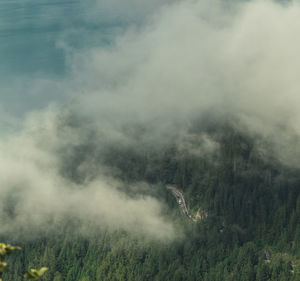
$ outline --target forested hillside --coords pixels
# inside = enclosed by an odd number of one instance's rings
[[[67,161],[61,172],[75,181],[80,181],[83,176],[78,168],[84,162],[92,159],[99,161],[113,172],[114,176],[126,183],[128,196],[135,196],[136,190],[130,189],[134,183],[147,182],[153,189],[138,190],[140,194],[151,194],[167,205],[163,212],[174,221],[180,235],[172,241],[159,241],[120,230],[112,231],[104,227],[101,231],[95,230],[88,217],[84,223],[75,219],[64,223],[62,228],[48,234],[42,232],[38,237],[11,241],[10,237],[1,237],[4,242],[19,243],[24,252],[15,254],[9,259],[10,271],[4,277],[3,281],[19,281],[27,266],[46,266],[51,268],[42,280],[61,281],[139,280],[230,281],[277,281],[300,280],[300,170],[283,165],[266,150],[258,146],[254,139],[239,131],[225,126],[207,129],[203,132],[195,130],[187,136],[190,145],[182,149],[180,144],[176,142],[156,148],[136,149],[130,146],[109,146],[100,157],[92,147],[74,146],[74,158]],[[176,201],[170,192],[165,188],[167,184],[173,184],[182,190],[192,216],[203,210],[208,215],[194,221],[183,215]],[[85,234],[80,231],[78,226],[84,224]],[[208,138],[213,149],[207,149]]]
[[[0,281],[22,281],[25,277],[47,281],[300,281],[300,85],[299,81],[300,59],[300,0],[18,0],[0,0]]]

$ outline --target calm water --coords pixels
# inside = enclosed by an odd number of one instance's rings
[[[60,99],[62,95],[57,89],[51,89],[51,83],[38,89],[31,89],[34,81],[39,80],[46,81],[53,80],[60,81],[68,74],[68,65],[66,61],[67,54],[66,50],[76,50],[109,43],[117,29],[122,25],[118,19],[109,18],[101,9],[95,10],[92,0],[81,1],[76,0],[0,0],[0,97],[1,107],[7,111],[16,113],[25,111],[32,108],[46,105],[50,101]]]
[[[76,14],[78,14],[78,4],[74,1],[32,0],[30,1],[16,0],[1,0],[0,3],[0,71],[2,75],[27,75],[35,72],[61,74],[64,70],[64,54],[62,49],[58,48],[57,43],[62,35],[76,19]]]

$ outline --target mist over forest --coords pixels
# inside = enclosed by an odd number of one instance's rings
[[[37,266],[48,266],[50,270],[42,280],[67,281],[120,280],[201,280],[210,281],[299,280],[300,264],[300,95],[299,73],[300,65],[300,5],[299,1],[173,0],[53,1],[28,0],[23,3],[4,1],[0,5],[0,84],[0,240],[21,245],[25,251],[20,255],[15,254],[10,258],[11,268],[2,280],[20,280],[27,263]],[[186,202],[188,217],[183,213],[182,200],[172,194],[168,186],[175,187]]]

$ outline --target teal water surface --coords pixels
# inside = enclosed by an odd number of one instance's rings
[[[106,15],[105,11],[94,8],[92,0],[83,1],[77,0],[0,0],[0,98],[1,108],[7,112],[16,114],[25,112],[34,108],[42,107],[53,101],[63,99],[63,93],[53,86],[53,81],[61,82],[68,74],[70,66],[67,59],[71,51],[77,51],[82,49],[109,43],[115,32],[122,24],[116,18],[112,19]],[[42,81],[37,87],[36,80]]]

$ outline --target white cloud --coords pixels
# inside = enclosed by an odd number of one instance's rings
[[[170,240],[176,238],[174,225],[162,215],[162,206],[156,198],[148,196],[138,196],[133,199],[121,191],[122,183],[101,174],[91,181],[80,184],[76,184],[61,176],[59,169],[61,160],[57,155],[56,151],[66,142],[70,144],[76,142],[72,135],[63,134],[69,139],[60,140],[61,134],[58,134],[57,119],[57,113],[55,109],[50,109],[46,112],[32,114],[26,122],[25,129],[17,135],[11,136],[0,142],[0,171],[1,175],[0,184],[0,234],[11,234],[22,230],[26,232],[37,227],[44,230],[55,229],[58,225],[54,222],[62,219],[75,218],[91,222],[96,227],[113,230],[122,229],[132,233],[160,240]]]
[[[181,1],[160,10],[148,24],[138,31],[131,30],[117,39],[115,44],[109,48],[95,48],[83,53],[79,53],[73,65],[75,70],[74,79],[82,83],[77,84],[85,93],[80,100],[80,110],[95,117],[99,124],[118,130],[126,123],[140,121],[151,128],[150,136],[160,135],[166,131],[168,136],[176,128],[185,130],[189,121],[198,114],[210,111],[223,116],[229,114],[242,122],[248,129],[265,137],[277,146],[285,144],[287,130],[292,134],[300,135],[299,94],[298,71],[300,67],[300,58],[298,54],[300,43],[297,35],[300,29],[300,5],[296,2],[284,5],[270,1],[255,1],[237,4],[233,2],[228,6],[219,1],[203,1]],[[278,129],[284,126],[285,130]],[[278,156],[283,159],[283,155]]]
[[[5,195],[0,198],[0,220],[2,232],[9,231],[10,227],[4,215],[5,201],[8,194],[19,194],[23,198],[15,209],[16,218],[11,227],[29,221],[35,225],[43,224],[45,218],[62,216],[89,217],[100,224],[116,229],[120,228],[161,238],[174,238],[174,225],[160,215],[161,205],[152,197],[129,198],[117,189],[120,183],[103,176],[86,183],[76,185],[61,177],[58,168],[60,159],[56,156],[58,150],[86,140],[85,128],[93,127],[97,132],[97,143],[100,147],[106,142],[128,143],[135,142],[158,144],[164,140],[169,141],[175,136],[183,136],[189,127],[191,120],[206,113],[224,118],[229,115],[239,121],[239,125],[249,132],[264,138],[275,147],[278,158],[285,163],[295,165],[299,163],[300,111],[300,87],[298,81],[300,62],[299,49],[300,7],[297,1],[285,6],[269,1],[256,1],[226,6],[218,1],[196,1],[181,1],[162,8],[157,2],[149,3],[145,10],[153,10],[141,28],[129,29],[115,40],[114,44],[78,52],[71,60],[73,72],[59,88],[68,94],[76,89],[75,100],[66,107],[81,121],[78,131],[67,126],[57,127],[60,114],[54,109],[38,114],[32,113],[22,131],[18,134],[2,137],[0,144],[0,172],[2,176],[0,183],[0,192]],[[121,10],[137,5],[135,12],[140,15],[142,7],[132,0],[128,2],[113,2],[111,9],[116,5]],[[132,137],[129,128],[142,123],[146,132],[136,142],[136,134]],[[200,140],[210,148],[218,145],[205,138]],[[61,131],[58,138],[57,129]]]

